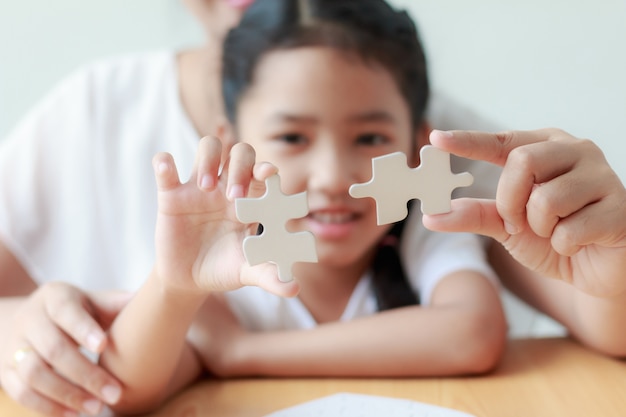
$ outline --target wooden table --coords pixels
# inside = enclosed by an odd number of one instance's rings
[[[481,417],[591,417],[626,417],[626,363],[596,354],[567,339],[530,339],[510,341],[506,354],[499,368],[490,375],[478,377],[404,379],[266,379],[208,380],[197,383],[167,403],[149,417],[260,417],[268,413],[303,402],[340,392],[350,392],[409,399],[457,409]],[[36,417],[35,413],[25,410],[14,403],[0,391],[0,417]]]

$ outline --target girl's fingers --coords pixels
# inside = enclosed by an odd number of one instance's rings
[[[269,263],[265,263],[253,266],[250,266],[246,264],[242,267],[241,276],[241,285],[257,286],[272,294],[283,297],[291,297],[296,296],[299,291],[300,287],[296,280],[285,282],[280,281],[278,277],[278,271],[276,265]]]
[[[264,182],[268,178],[273,175],[278,173],[278,168],[274,165],[268,162],[261,162],[254,165],[253,171],[253,176],[255,181]]]
[[[158,190],[161,191],[166,191],[177,187],[181,184],[175,164],[172,155],[167,153],[162,152],[156,154],[153,158],[152,162]]]
[[[243,143],[237,143],[231,149],[227,172],[227,182],[226,193],[228,199],[232,201],[237,198],[245,197],[248,193],[248,191],[252,178],[252,172],[255,164],[256,154],[254,150],[250,145]]]
[[[196,177],[198,187],[208,191],[214,189],[218,182],[219,173],[221,161],[222,148],[222,144],[220,140],[214,137],[205,137],[200,140],[195,162],[194,173]]]
[[[250,185],[248,195],[254,197],[258,197],[264,194],[266,190],[265,180],[271,176],[278,173],[278,168],[272,164],[268,162],[261,162],[256,164],[253,169],[253,180]]]

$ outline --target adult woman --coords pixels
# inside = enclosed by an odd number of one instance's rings
[[[2,388],[24,404],[45,414],[60,415],[73,409],[96,414],[104,402],[115,402],[119,396],[120,383],[80,354],[79,345],[92,352],[100,352],[107,342],[102,328],[125,302],[125,297],[108,294],[94,296],[82,290],[115,289],[134,290],[145,278],[152,264],[155,209],[141,214],[131,201],[138,199],[154,201],[155,187],[149,159],[158,151],[167,150],[182,158],[192,159],[199,139],[206,135],[219,133],[224,121],[221,96],[220,58],[223,37],[253,1],[231,0],[186,0],[185,4],[206,29],[206,43],[199,49],[135,55],[99,62],[77,71],[65,80],[32,111],[2,143],[0,162],[2,197],[0,236],[0,332],[12,335],[2,339]],[[102,222],[102,215],[120,227],[101,231],[90,236],[81,235],[81,231]],[[25,358],[22,377],[13,372],[15,358]],[[108,190],[99,202],[90,197],[92,189]]]

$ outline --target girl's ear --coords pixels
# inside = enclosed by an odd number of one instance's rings
[[[416,146],[410,162],[410,166],[417,167],[420,163],[420,151],[423,146],[430,144],[429,139],[430,132],[433,130],[429,122],[423,121],[419,127],[416,131],[415,136],[415,140]]]

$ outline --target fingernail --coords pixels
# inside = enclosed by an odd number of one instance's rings
[[[93,352],[98,352],[99,349],[101,345],[104,341],[104,337],[101,333],[97,332],[92,332],[87,335],[87,339],[86,340],[88,349],[92,351]]]
[[[451,138],[452,136],[453,138],[453,133],[449,131],[438,130],[436,129],[435,128],[434,132],[445,137]]]
[[[164,162],[162,162],[158,164],[157,169],[160,174],[161,174],[165,173],[168,169],[168,164]]]
[[[118,402],[121,396],[121,390],[119,387],[111,385],[107,385],[101,390],[102,396],[106,403],[109,404],[114,404]]]
[[[213,177],[209,175],[203,175],[201,179],[200,187],[203,189],[210,189],[212,188],[214,184]]]
[[[231,200],[242,197],[244,196],[243,187],[242,185],[237,184],[233,185],[229,188],[228,196]]]
[[[92,399],[93,400],[88,400],[83,403],[83,407],[84,411],[91,415],[97,415],[100,411],[102,407],[102,403],[98,400]]]
[[[511,223],[505,222],[504,225],[506,232],[510,234],[510,235],[514,235],[518,233],[519,233],[519,228]]]

